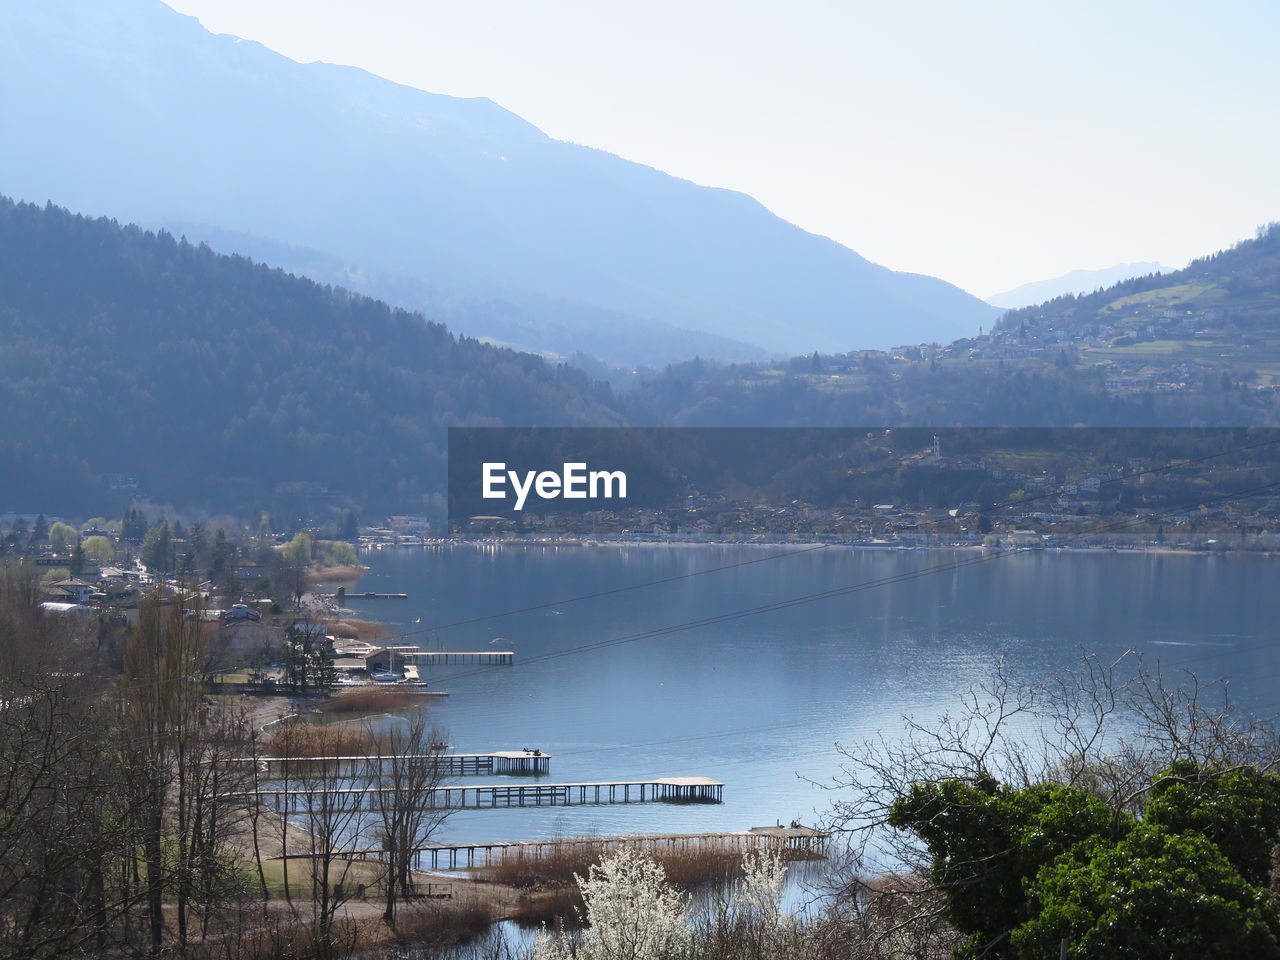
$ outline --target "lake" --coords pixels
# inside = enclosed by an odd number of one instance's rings
[[[899,727],[903,714],[932,719],[1003,658],[1031,681],[1064,673],[1084,649],[1112,658],[1133,647],[1168,669],[1193,668],[1202,678],[1231,677],[1235,701],[1267,715],[1277,707],[1280,560],[1249,556],[1027,551],[979,563],[974,552],[874,550],[833,547],[773,557],[801,547],[649,545],[459,545],[370,549],[361,558],[371,568],[356,589],[409,594],[408,600],[348,600],[358,615],[386,623],[428,649],[516,651],[512,667],[436,666],[426,676],[450,696],[431,699],[427,710],[458,753],[535,747],[553,755],[550,781],[626,780],[668,776],[708,776],[726,782],[723,805],[646,805],[523,808],[456,812],[434,842],[534,839],[562,835],[735,830],[794,819],[814,824],[830,806],[833,794],[816,786],[838,773],[837,742],[851,745]],[[897,577],[908,579],[770,612],[533,662],[536,657],[825,591]],[[427,627],[551,603],[547,608],[426,632]],[[656,580],[669,582],[573,603],[569,599]],[[690,577],[699,571],[745,563],[731,569]]]

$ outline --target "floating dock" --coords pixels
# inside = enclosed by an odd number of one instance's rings
[[[830,833],[798,824],[790,827],[758,827],[743,831],[681,834],[636,835],[477,843],[427,845],[414,849],[414,869],[452,869],[488,865],[526,856],[540,857],[558,850],[584,847],[603,850],[625,847],[638,848],[650,854],[695,850],[705,847],[747,850],[760,847],[772,847],[792,855],[822,856]],[[382,850],[357,851],[357,855],[376,858],[385,854]]]
[[[567,783],[452,785],[430,787],[421,791],[421,808],[485,809],[533,806],[567,806],[657,802],[680,803],[721,803],[724,783],[703,776],[646,780]],[[300,784],[290,789],[257,790],[259,799],[276,813],[289,814],[307,811],[316,799],[323,798],[329,806],[352,812],[376,812],[380,807],[380,795],[397,792],[391,788],[331,788],[321,784]]]

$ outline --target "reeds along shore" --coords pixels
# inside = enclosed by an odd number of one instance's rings
[[[514,888],[523,892],[510,917],[522,925],[558,924],[573,926],[578,924],[583,911],[583,902],[578,886],[578,878],[588,876],[591,867],[617,851],[618,846],[602,841],[519,853],[475,872],[477,879]],[[743,875],[743,851],[739,845],[708,842],[693,850],[654,852],[649,854],[663,869],[669,882],[677,888],[688,891],[732,881]]]
[[[289,723],[274,728],[264,741],[262,753],[266,756],[278,756],[328,758],[343,756],[366,756],[373,750],[375,739],[369,730],[361,726],[345,725],[338,726],[332,725],[320,726],[291,719]]]
[[[330,960],[335,957],[350,960],[376,960],[412,949],[422,960],[466,955],[478,959],[477,953],[458,949],[481,940],[492,931],[494,916],[491,907],[474,899],[459,903],[414,905],[399,912],[393,926],[388,926],[381,918],[345,919],[336,924],[328,941],[318,940],[311,928],[284,913],[264,920],[257,912],[247,914],[241,923],[218,928],[216,936],[187,947],[188,960]],[[516,960],[514,953],[498,945],[495,952],[479,954]]]
[[[479,869],[476,876],[490,881],[518,888],[530,888],[575,884],[578,876],[586,876],[590,869],[619,848],[605,839],[597,841],[545,848],[535,851],[522,851],[499,862]],[[741,875],[743,850],[737,844],[708,842],[693,850],[647,853],[651,858],[663,867],[669,881],[681,889],[692,889],[702,885],[735,878]]]
[[[397,690],[388,685],[369,685],[340,691],[324,699],[308,705],[317,712],[328,715],[397,713],[423,707],[426,699],[413,690]]]

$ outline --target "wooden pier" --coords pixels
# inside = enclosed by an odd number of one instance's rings
[[[495,665],[514,665],[514,651],[429,651],[415,650],[398,653],[406,660],[412,659],[423,665],[470,664]]]
[[[562,849],[586,847],[590,849],[611,850],[621,847],[638,848],[651,855],[674,852],[685,852],[705,847],[746,851],[754,848],[773,847],[788,856],[822,857],[829,833],[808,826],[796,825],[789,827],[756,827],[746,831],[569,838],[540,840],[428,845],[414,849],[414,869],[453,869],[489,865],[527,856],[537,858]],[[385,855],[383,850],[357,851],[358,855],[376,858]]]
[[[680,803],[721,803],[723,782],[703,777],[688,777],[630,781],[564,783],[460,785],[434,786],[422,791],[422,808],[484,809],[535,806],[567,806],[657,802]],[[313,806],[313,801],[323,798],[329,805],[353,812],[377,812],[380,794],[396,792],[390,788],[311,788],[302,783],[291,789],[258,790],[256,795],[274,812],[284,814],[303,812]]]
[[[291,775],[302,777],[325,770],[343,776],[376,778],[389,763],[398,762],[438,766],[441,774],[446,776],[489,775],[540,776],[549,774],[551,756],[538,750],[515,750],[471,753],[382,756],[283,757],[235,758],[232,763],[259,763],[267,779],[278,779]]]

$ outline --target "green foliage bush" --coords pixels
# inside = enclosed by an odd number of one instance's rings
[[[919,784],[893,806],[889,824],[923,839],[932,858],[931,879],[945,894],[948,920],[967,938],[956,957],[1019,960],[1056,957],[1064,938],[1073,959],[1280,958],[1280,905],[1269,891],[1273,854],[1280,839],[1280,777],[1247,764],[1222,770],[1180,760],[1154,777],[1142,818],[1121,812],[1079,788],[1047,784],[1018,789],[999,784],[992,776]]]
[[[1024,886],[1040,869],[1079,844],[1100,838],[1116,839],[1131,827],[1129,818],[1118,818],[1103,802],[1078,789],[1043,784],[1022,790],[1007,788],[988,776],[971,783],[955,780],[919,785],[893,809],[889,825],[913,831],[925,841],[933,858],[932,881],[947,890],[948,916],[958,930],[969,936],[974,951],[985,950],[990,943],[1031,918]],[[988,956],[1010,956],[1007,944],[994,947]]]
[[[86,538],[81,545],[82,549],[86,557],[101,564],[108,564],[113,562],[115,558],[115,548],[109,538],[99,535]]]
[[[1068,956],[1076,960],[1264,960],[1280,957],[1280,912],[1272,895],[1248,883],[1213,843],[1195,832],[1172,836],[1153,824],[1143,823],[1114,845],[1093,839],[1040,871],[1028,889],[1031,917],[1011,933],[1011,942],[1017,958],[1057,957],[1061,940],[1068,939]]]
[[[74,527],[62,522],[55,522],[49,527],[48,541],[52,550],[61,551],[73,546],[79,538],[78,533]]]
[[[1265,886],[1271,875],[1272,851],[1280,837],[1280,776],[1262,772],[1250,765],[1222,771],[1202,768],[1189,761],[1176,761],[1156,778],[1145,808],[1146,819],[1172,833],[1197,832],[1213,842],[1241,875],[1252,884]]]
[[[318,563],[323,566],[353,566],[359,563],[358,553],[353,545],[344,541],[321,540],[315,542],[313,552]]]

